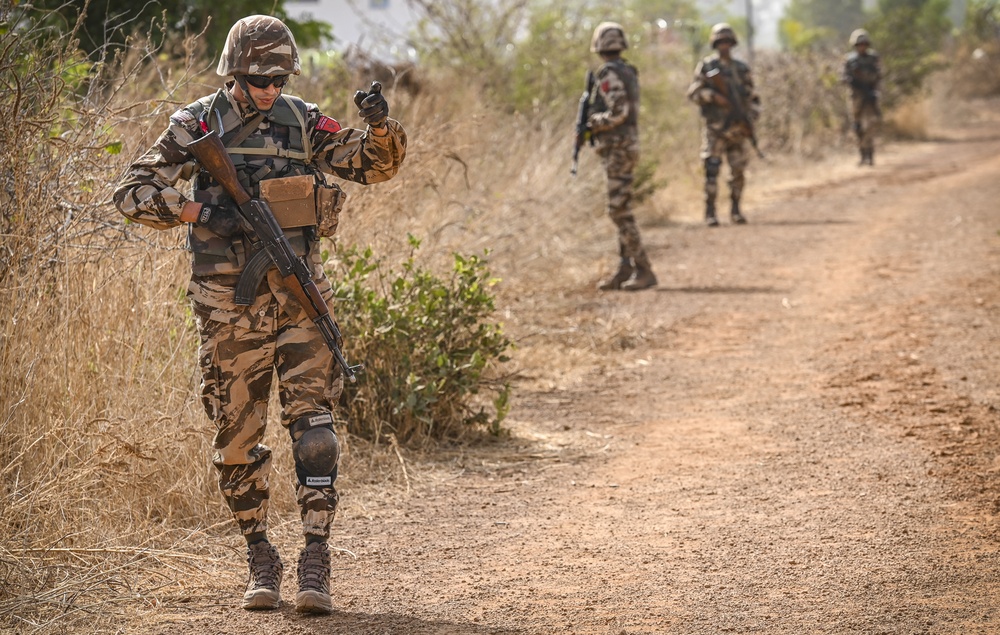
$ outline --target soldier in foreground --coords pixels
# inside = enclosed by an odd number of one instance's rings
[[[740,200],[745,184],[745,169],[748,163],[747,140],[756,148],[754,125],[760,113],[760,100],[755,92],[750,69],[747,64],[733,58],[730,51],[739,42],[730,24],[718,23],[711,30],[710,43],[715,52],[701,61],[696,68],[694,79],[687,92],[688,99],[700,106],[704,124],[701,158],[704,162],[705,178],[705,222],[710,227],[717,227],[719,223],[716,212],[716,201],[718,194],[718,183],[723,157],[728,161],[731,174],[729,183],[731,203],[731,221],[735,224],[745,224],[747,220],[740,210]]]
[[[613,276],[598,285],[599,290],[642,290],[658,284],[647,254],[643,247],[638,227],[631,209],[633,190],[633,174],[639,155],[638,121],[639,101],[638,71],[621,57],[621,52],[629,47],[622,25],[612,22],[605,22],[597,26],[593,35],[591,50],[599,55],[603,62],[586,97],[587,109],[586,132],[596,144],[597,153],[601,157],[607,176],[608,201],[607,212],[618,229],[619,267]]]
[[[854,131],[857,137],[860,156],[859,165],[873,165],[874,147],[875,136],[881,121],[881,111],[879,103],[879,86],[882,76],[880,59],[877,53],[872,49],[869,34],[863,29],[857,29],[850,35],[850,45],[855,49],[845,57],[842,80],[850,86],[850,93]]]
[[[136,222],[162,230],[187,224],[193,272],[188,291],[200,333],[199,363],[202,375],[201,401],[217,429],[213,447],[221,491],[247,543],[250,577],[242,605],[244,609],[274,609],[279,606],[284,564],[267,537],[271,450],[262,444],[273,377],[277,372],[282,424],[290,434],[305,545],[298,556],[296,610],[308,613],[332,612],[328,536],[339,498],[335,486],[340,452],[332,415],[345,379],[321,333],[279,272],[273,267],[250,285],[249,299],[237,302],[236,289],[259,244],[232,197],[193,156],[188,145],[214,132],[228,149],[239,183],[252,198],[266,200],[296,255],[303,258],[321,299],[332,312],[332,290],[320,260],[319,239],[334,234],[344,194],[326,175],[365,184],[383,182],[395,176],[405,155],[406,137],[400,123],[388,118],[388,106],[377,85],[354,96],[367,130],[345,129],[313,105],[281,92],[291,76],[301,73],[295,39],[285,24],[270,16],[252,16],[239,20],[230,31],[216,72],[230,79],[223,88],[175,112],[158,140],[128,171],[113,196],[119,211]],[[175,186],[179,180],[193,180],[193,198],[185,197]]]

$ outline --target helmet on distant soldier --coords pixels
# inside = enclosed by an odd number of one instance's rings
[[[619,52],[628,48],[628,41],[623,28],[620,24],[613,22],[603,22],[596,27],[593,35],[591,47],[591,52],[602,53]]]
[[[717,47],[718,43],[722,41],[730,41],[734,47],[738,43],[738,39],[734,30],[728,23],[718,23],[712,27],[710,38],[710,44],[713,49]]]
[[[279,75],[300,74],[300,62],[294,38],[288,27],[280,20],[271,16],[253,15],[239,20],[232,27],[227,37],[217,69],[217,74],[221,76],[254,75],[275,76]]]
[[[850,37],[849,42],[852,47],[858,46],[860,44],[871,44],[869,33],[864,29],[860,29],[860,28],[853,31]]]

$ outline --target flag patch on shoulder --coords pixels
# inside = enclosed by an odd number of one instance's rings
[[[326,116],[321,116],[316,125],[316,129],[325,131],[331,133],[335,133],[341,130],[341,126],[336,120]]]

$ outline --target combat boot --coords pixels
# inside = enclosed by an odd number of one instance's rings
[[[242,607],[247,610],[270,610],[278,608],[280,603],[280,586],[283,575],[283,565],[276,550],[268,541],[264,540],[248,546],[247,557],[249,568],[249,578],[246,591],[243,597]]]
[[[747,219],[740,213],[739,200],[737,199],[732,199],[731,212],[731,221],[735,224],[747,224]]]
[[[708,227],[719,227],[719,222],[716,216],[716,210],[714,202],[707,202],[706,205],[705,218],[705,222]]]
[[[333,609],[332,599],[329,590],[331,559],[328,545],[324,542],[314,542],[307,545],[300,553],[297,570],[298,584],[299,588],[296,598],[296,611],[302,613],[327,614],[331,613]]]
[[[874,149],[871,148],[867,150],[867,163],[870,167],[874,165],[873,161]]]
[[[632,264],[631,259],[623,257],[620,261],[618,270],[612,277],[602,282],[598,286],[598,290],[619,290],[624,282],[631,278],[635,270]]]
[[[622,284],[620,288],[627,291],[636,291],[645,289],[657,285],[657,280],[652,271],[650,261],[644,252],[635,258],[635,270],[633,274],[627,281]]]

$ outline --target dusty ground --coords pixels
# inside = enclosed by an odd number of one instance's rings
[[[293,611],[294,575],[285,580],[282,610],[250,614],[237,608],[244,579],[240,553],[163,570],[163,586],[128,608],[127,633],[555,634],[725,633],[1000,634],[1000,415],[998,310],[1000,306],[1000,139],[979,128],[944,132],[933,142],[894,145],[879,154],[874,170],[855,167],[852,156],[835,157],[817,166],[757,165],[748,210],[750,225],[707,230],[694,216],[674,225],[644,228],[662,283],[656,291],[628,295],[595,293],[589,281],[544,300],[527,296],[509,308],[509,320],[525,337],[521,353],[550,352],[558,372],[523,377],[510,421],[512,440],[416,456],[403,452],[406,485],[388,495],[345,477],[343,513],[334,533],[336,614],[322,618],[302,618]],[[297,543],[291,518],[274,533],[287,561],[293,561]]]

